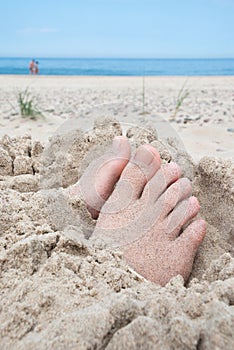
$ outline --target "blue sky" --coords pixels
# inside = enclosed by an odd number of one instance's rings
[[[82,0],[41,0],[37,1],[29,0],[1,0],[0,23],[0,57],[8,56],[25,57],[118,57],[187,58],[234,57],[234,0]]]

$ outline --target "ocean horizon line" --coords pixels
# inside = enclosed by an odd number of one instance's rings
[[[0,59],[31,59],[35,58],[40,59],[62,59],[67,60],[65,59],[71,60],[69,59],[85,60],[83,59],[90,60],[234,60],[234,57],[173,57],[142,57],[100,57],[92,57],[86,56],[82,57],[72,56],[41,56],[34,55],[30,56],[0,56]]]

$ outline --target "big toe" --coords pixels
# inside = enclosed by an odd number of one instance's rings
[[[129,161],[131,152],[129,143],[126,137],[122,136],[116,136],[113,141],[111,150],[95,161],[91,163],[79,181],[77,185],[82,197],[86,203],[87,207],[91,214],[93,218],[97,218],[102,207],[111,194],[123,170]]]

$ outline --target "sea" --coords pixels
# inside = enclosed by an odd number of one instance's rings
[[[39,63],[39,74],[44,75],[93,76],[234,76],[234,59],[156,59],[110,58],[42,58],[34,57]],[[16,75],[29,74],[28,65],[32,58],[31,57],[21,58],[4,57],[0,59],[0,74],[14,74]]]

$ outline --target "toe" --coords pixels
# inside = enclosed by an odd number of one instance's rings
[[[143,145],[138,148],[133,157],[123,171],[120,180],[116,186],[116,190],[120,193],[124,192],[129,201],[129,199],[134,200],[139,198],[146,184],[153,176],[160,167],[161,165],[161,160],[159,154],[152,146],[148,145]]]
[[[168,215],[176,206],[179,202],[191,196],[192,188],[190,181],[186,178],[181,178],[172,184],[160,197],[155,203],[155,209],[157,214],[159,214],[161,219],[165,219]]]
[[[201,244],[205,236],[206,232],[206,222],[202,219],[197,219],[190,224],[178,238],[177,241],[181,246],[184,246],[185,251],[189,254],[196,254],[197,250]]]
[[[176,163],[172,162],[167,164],[161,166],[161,167],[147,184],[142,195],[142,199],[144,202],[149,199],[152,203],[153,202],[157,201],[158,199],[169,186],[173,183],[178,180],[181,175],[181,171],[179,167]]]
[[[105,200],[109,197],[113,190],[115,185],[119,178],[124,168],[127,164],[130,158],[130,146],[127,137],[119,136],[114,138],[112,146],[112,152],[108,153],[103,157],[103,162],[100,158],[100,165],[94,169],[95,179],[95,188],[97,193],[101,198]]]
[[[164,221],[166,226],[166,235],[167,233],[169,239],[174,239],[179,235],[182,228],[185,225],[192,219],[197,215],[200,209],[200,206],[198,201],[197,198],[192,196],[193,197],[191,197],[180,202]]]
[[[116,183],[118,180],[124,168],[129,161],[131,152],[129,143],[126,137],[118,136],[114,138],[111,152],[108,152],[96,161],[92,162],[86,170],[84,174],[78,183],[78,187],[80,190],[83,198],[87,205],[88,209],[92,215],[93,218],[97,218],[100,211],[103,205],[112,193]]]

